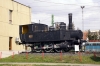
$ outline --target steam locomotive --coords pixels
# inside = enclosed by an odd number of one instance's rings
[[[70,13],[68,14],[69,18],[69,20],[68,31],[66,28],[66,23],[62,22],[60,22],[56,23],[54,27],[53,26],[49,27],[47,26],[49,25],[38,23],[24,25],[20,25],[19,28],[20,40],[21,40],[20,44],[24,44],[30,47],[32,52],[43,52],[41,51],[48,52],[58,52],[62,51],[67,52],[74,48],[74,45],[79,45],[80,49],[81,48],[81,44],[82,44],[81,40],[83,36],[83,34],[81,30],[73,30],[72,27],[72,13]]]

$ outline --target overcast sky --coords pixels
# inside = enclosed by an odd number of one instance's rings
[[[50,26],[51,24],[51,16],[53,13],[54,17],[54,21],[57,22],[65,22],[67,25],[69,21],[68,20],[68,13],[72,13],[73,14],[73,18],[72,21],[74,22],[76,30],[78,28],[79,28],[83,30],[82,23],[83,25],[82,20],[82,10],[80,6],[85,6],[85,8],[83,10],[84,28],[84,30],[88,30],[88,29],[92,30],[96,30],[100,29],[100,0],[15,0],[21,3],[31,7],[32,10],[32,14],[31,21],[34,22],[38,23],[40,19],[40,22],[46,24]]]

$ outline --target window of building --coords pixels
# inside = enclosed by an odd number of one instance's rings
[[[9,37],[9,50],[12,50],[12,37]]]
[[[12,24],[12,12],[14,11],[10,10],[9,11],[9,24]]]

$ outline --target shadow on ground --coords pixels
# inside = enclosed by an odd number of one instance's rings
[[[93,61],[98,62],[100,62],[100,57],[96,57],[92,56],[93,57],[90,57]]]

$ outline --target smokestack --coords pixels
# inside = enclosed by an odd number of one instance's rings
[[[72,13],[67,14],[69,15],[69,23],[68,30],[72,30]]]

